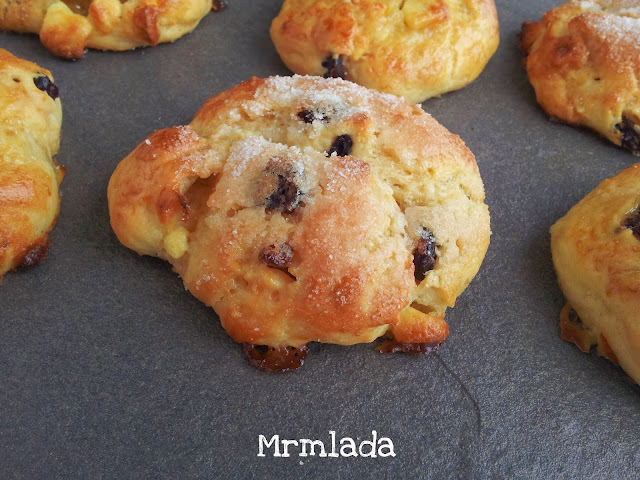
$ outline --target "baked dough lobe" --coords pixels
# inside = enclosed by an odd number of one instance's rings
[[[586,126],[600,133],[614,143],[627,149],[636,154],[640,154],[640,0],[580,0],[568,2],[546,13],[540,22],[524,22],[520,37],[520,46],[525,56],[525,65],[538,102],[549,115],[568,123]]]
[[[142,254],[156,255],[171,262],[189,290],[198,298],[216,310],[227,333],[238,342],[275,347],[300,347],[310,341],[350,344],[370,341],[387,334],[400,344],[439,344],[449,333],[443,314],[476,274],[489,243],[489,217],[482,182],[473,156],[458,137],[453,135],[419,108],[393,96],[381,94],[342,80],[294,76],[250,80],[207,101],[189,125],[155,131],[118,165],[107,188],[112,227],[122,243]],[[414,263],[428,255],[436,256],[432,269],[416,280]]]
[[[635,165],[604,181],[575,206],[551,228],[551,251],[560,286],[570,306],[564,309],[560,319],[564,339],[575,342],[584,352],[597,343],[600,353],[620,365],[637,383],[640,378],[640,163]],[[570,308],[575,309],[576,315],[572,318]]]
[[[61,105],[51,72],[30,62],[18,58],[0,48],[0,279],[7,271],[19,268],[27,268],[38,264],[45,258],[49,245],[48,234],[55,222],[59,211],[58,187],[65,170],[52,159],[58,150],[62,117]]]
[[[402,96],[410,102],[417,103],[446,92],[461,88],[473,81],[481,72],[497,48],[499,40],[498,20],[493,0],[363,0],[355,2],[342,0],[285,0],[279,15],[272,21],[271,37],[284,63],[295,73],[307,75],[339,76],[368,87]]]
[[[77,59],[82,57],[86,47],[105,50],[126,50],[138,47],[173,41],[194,29],[202,18],[211,10],[212,0],[32,0],[0,0],[0,28],[8,31],[38,33],[44,46],[54,54],[69,59]]]

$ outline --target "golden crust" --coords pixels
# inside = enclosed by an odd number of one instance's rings
[[[53,80],[50,72],[30,62],[20,59],[0,48],[0,277],[9,270],[34,266],[41,262],[47,254],[48,233],[55,223],[59,209],[58,186],[65,171],[52,158],[58,151],[62,116],[61,105],[56,93],[50,95],[36,86],[34,79],[45,76]]]
[[[529,22],[524,24],[520,36],[520,47],[526,57],[525,64],[530,81],[534,88],[538,102],[549,115],[569,123],[587,126],[595,130],[617,145],[621,145],[636,154],[640,154],[640,0],[599,0],[579,1],[568,2],[546,13],[540,22]]]
[[[578,331],[567,327],[568,320],[563,320],[563,336],[577,344],[585,352],[593,343],[598,343],[600,353],[613,360],[617,359],[620,365],[637,383],[640,379],[640,268],[640,210],[640,164],[636,164],[617,175],[604,181],[575,206],[551,228],[551,251],[560,286],[568,301],[575,310],[585,328]],[[634,229],[636,219],[638,223]]]
[[[322,65],[330,56],[339,57],[346,68],[346,79],[377,90],[402,96],[410,102],[417,103],[437,95],[464,87],[477,77],[496,50],[499,42],[498,22],[494,0],[362,0],[355,2],[340,0],[286,0],[278,16],[273,20],[270,31],[272,39],[284,63],[295,73],[307,75],[324,75],[328,70]]]
[[[173,41],[194,29],[202,18],[211,10],[211,0],[43,0],[0,0],[0,28],[12,31],[38,33],[44,46],[54,54],[69,59],[77,59],[82,57],[86,47],[105,50],[126,50],[138,47]]]
[[[342,80],[294,76],[250,80],[207,101],[189,125],[154,132],[117,166],[109,184],[108,193],[112,227],[122,243],[142,254],[157,255],[171,262],[194,295],[215,309],[229,335],[236,341],[275,346],[299,346],[311,340],[345,344],[371,341],[386,333],[403,343],[439,343],[449,334],[443,314],[476,274],[489,243],[489,217],[483,187],[473,155],[464,144],[416,106]],[[435,267],[418,283],[414,277],[415,248],[425,227],[432,231],[437,245]],[[324,154],[344,135],[352,139],[352,148],[328,157]]]

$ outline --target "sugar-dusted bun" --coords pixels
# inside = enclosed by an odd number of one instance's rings
[[[228,334],[236,341],[276,348],[299,347],[310,341],[344,344],[370,342],[384,334],[395,338],[390,349],[426,351],[443,341],[449,331],[443,315],[477,272],[489,244],[489,216],[475,158],[462,142],[414,104],[342,80],[295,76],[252,79],[207,101],[189,125],[154,132],[117,166],[108,188],[112,227],[123,244],[142,254],[157,255],[172,263],[190,292],[216,310]]]
[[[175,40],[194,29],[202,18],[211,10],[213,0],[52,0],[0,0],[0,29],[11,31],[37,33],[45,47],[56,55],[70,59],[77,59],[83,57],[85,47],[104,50],[126,50],[144,46],[151,46]]]
[[[526,57],[525,64],[530,81],[534,88],[538,102],[549,115],[568,123],[586,126],[598,132],[614,143],[636,154],[640,154],[640,0],[578,0],[568,2],[546,13],[540,22],[527,22],[523,26],[520,38],[520,47]]]
[[[559,283],[568,303],[561,316],[562,337],[574,342],[584,351],[588,351],[592,345],[598,345],[599,352],[621,366],[637,383],[640,379],[640,162],[609,179],[605,180],[575,206],[551,228],[551,249]]]
[[[437,95],[464,87],[478,77],[497,48],[499,40],[498,20],[494,0],[363,0],[356,2],[344,0],[285,0],[279,15],[272,21],[271,37],[283,61],[293,72],[306,75],[338,76],[376,90],[402,96],[410,102],[418,103]]]
[[[0,49],[0,280],[7,271],[19,268],[27,268],[39,264],[46,256],[49,244],[48,233],[53,227],[58,215],[60,203],[58,188],[64,173],[64,168],[57,164],[53,158],[59,147],[62,113],[58,90],[49,71]]]

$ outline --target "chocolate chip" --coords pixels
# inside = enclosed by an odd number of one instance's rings
[[[616,125],[616,129],[622,133],[621,142],[622,147],[636,153],[640,153],[640,125],[636,125],[629,117],[623,115],[621,123]]]
[[[287,244],[286,243],[279,245],[271,245],[262,249],[259,254],[259,260],[268,266],[278,268],[285,268],[289,267],[293,256],[293,249]]]
[[[339,78],[346,79],[347,73],[345,65],[343,63],[344,58],[343,55],[334,56],[333,54],[329,54],[326,58],[321,65],[327,70],[323,76],[325,78]]]
[[[624,219],[622,223],[622,227],[631,229],[634,235],[640,240],[640,207],[632,213],[632,215]]]
[[[34,83],[37,88],[47,93],[54,100],[59,97],[59,92],[57,86],[50,80],[48,76],[43,75],[38,77],[34,78]]]
[[[304,109],[300,111],[297,115],[300,119],[306,123],[310,124],[317,120],[319,120],[324,123],[328,123],[330,121],[330,117],[324,109],[320,108],[315,108],[313,109]]]
[[[413,261],[415,269],[414,274],[416,280],[420,282],[425,278],[426,273],[434,269],[437,260],[436,247],[436,241],[434,236],[428,228],[424,227],[423,226],[421,234],[416,247],[413,252]]]
[[[264,345],[256,345],[248,343],[243,343],[243,350],[249,361],[254,367],[272,372],[283,372],[296,369],[302,366],[306,357],[309,348],[305,345],[298,347],[287,346],[283,347],[271,347]]]
[[[331,156],[334,153],[341,157],[348,155],[352,152],[353,141],[349,134],[344,134],[337,137],[334,141],[328,152],[327,156]]]
[[[227,8],[228,4],[225,0],[213,0],[212,5],[212,11],[217,12],[221,11]]]

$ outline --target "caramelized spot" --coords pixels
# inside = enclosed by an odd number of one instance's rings
[[[293,249],[287,244],[285,243],[277,246],[271,245],[262,249],[259,254],[259,260],[263,263],[270,267],[279,268],[285,268],[289,267],[293,256]]]
[[[428,228],[423,227],[420,238],[416,247],[413,252],[413,261],[415,269],[414,274],[416,280],[420,282],[425,278],[426,273],[434,269],[437,260],[436,247],[436,241],[434,236]]]
[[[622,147],[635,153],[640,153],[640,133],[639,126],[627,116],[623,115],[621,123],[616,125],[616,129],[622,133],[621,142]]]
[[[213,0],[212,5],[212,11],[217,12],[219,12],[226,9],[228,5],[226,1],[224,0]]]
[[[343,157],[348,155],[352,152],[353,141],[350,135],[344,134],[337,137],[334,141],[328,152],[327,156],[331,156],[334,152],[338,156]]]
[[[285,346],[287,347],[271,347],[264,345],[256,345],[248,343],[243,343],[243,350],[249,361],[256,368],[272,372],[283,372],[296,369],[302,366],[306,357],[309,348],[305,345],[298,347]]]
[[[441,346],[442,342],[434,343],[400,343],[392,339],[389,339],[384,341],[381,345],[377,347],[377,350],[382,353],[404,353],[425,355],[435,351]]]
[[[592,346],[597,343],[596,339],[592,332],[583,324],[576,311],[567,303],[560,313],[560,323],[561,337],[563,340],[575,343],[582,352],[589,352]]]
[[[59,92],[57,86],[50,80],[48,76],[42,74],[41,76],[34,78],[34,83],[37,88],[42,91],[46,92],[51,98],[55,100],[59,97]]]
[[[47,255],[50,245],[48,237],[45,237],[34,244],[27,250],[17,265],[16,270],[26,270],[34,267],[43,262]]]
[[[640,240],[640,208],[636,208],[633,213],[622,222],[622,227],[625,228],[631,229],[634,235]]]
[[[346,79],[347,75],[347,71],[345,66],[343,62],[344,60],[343,55],[334,56],[333,54],[329,54],[326,58],[321,64],[326,70],[323,76],[325,78],[339,78]]]

